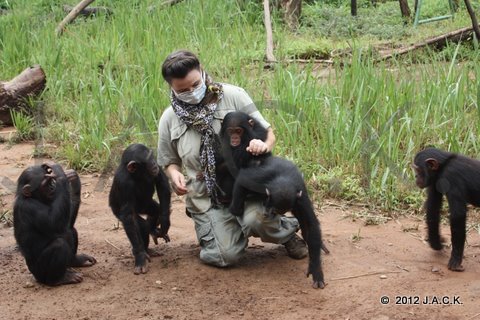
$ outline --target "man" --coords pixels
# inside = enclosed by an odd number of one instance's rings
[[[284,245],[290,257],[297,259],[305,258],[308,252],[304,241],[297,236],[298,222],[295,218],[276,215],[267,215],[260,201],[246,200],[244,216],[240,218],[232,215],[225,206],[218,204],[215,198],[215,186],[214,134],[219,132],[222,120],[227,113],[234,111],[243,111],[260,122],[269,131],[265,141],[253,139],[246,150],[255,155],[271,152],[275,143],[275,137],[270,125],[259,112],[246,92],[241,88],[232,85],[213,82],[201,66],[197,57],[189,51],[181,50],[169,55],[163,63],[162,74],[171,89],[171,106],[164,111],[159,123],[158,162],[164,169],[171,182],[173,190],[179,195],[186,195],[186,207],[189,214],[194,221],[197,237],[201,247],[200,258],[203,262],[222,267],[236,263],[245,251],[249,236],[260,237],[262,241]],[[182,172],[184,168],[187,180]]]

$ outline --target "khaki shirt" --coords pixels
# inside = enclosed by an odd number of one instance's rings
[[[209,210],[212,206],[210,198],[207,192],[205,182],[196,179],[197,173],[202,171],[200,160],[200,147],[201,137],[198,132],[186,126],[175,114],[173,109],[170,105],[163,113],[159,122],[158,159],[158,164],[164,168],[171,164],[175,164],[183,168],[187,176],[186,183],[188,191],[186,198],[186,206],[190,213],[203,213]],[[223,84],[223,97],[218,103],[212,124],[214,131],[218,134],[220,130],[222,121],[227,113],[235,111],[241,111],[245,112],[258,121],[267,129],[271,126],[262,116],[245,90],[239,87],[227,84]]]

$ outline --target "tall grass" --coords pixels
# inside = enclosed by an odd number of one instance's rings
[[[198,53],[206,70],[217,80],[242,86],[249,92],[275,128],[278,141],[275,152],[297,162],[310,182],[310,186],[332,196],[365,201],[388,208],[394,208],[416,200],[412,187],[409,165],[415,152],[427,144],[476,156],[480,151],[477,143],[480,94],[478,56],[458,64],[458,47],[453,47],[441,58],[423,66],[392,62],[387,65],[372,65],[369,54],[356,50],[351,64],[335,68],[328,77],[322,76],[315,65],[278,64],[272,71],[263,70],[264,35],[262,21],[256,4],[249,2],[241,10],[234,0],[221,1],[189,0],[174,6],[149,12],[147,8],[158,1],[96,1],[95,5],[105,5],[114,9],[114,16],[77,20],[60,39],[54,36],[55,25],[63,18],[60,1],[34,0],[8,0],[12,12],[0,17],[0,79],[11,78],[28,65],[38,63],[46,70],[48,90],[43,96],[48,120],[44,138],[60,145],[55,156],[65,158],[73,168],[88,170],[102,170],[115,165],[120,149],[135,140],[156,147],[156,126],[163,110],[168,106],[168,89],[161,76],[160,67],[167,54],[176,49],[187,48]],[[289,56],[289,35],[276,23],[277,59]]]

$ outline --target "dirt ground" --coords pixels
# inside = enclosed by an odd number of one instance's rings
[[[244,258],[237,266],[223,269],[201,264],[192,221],[184,214],[183,199],[174,196],[170,235],[172,242],[159,244],[156,249],[161,255],[152,259],[148,273],[144,275],[133,275],[133,261],[128,241],[106,203],[110,179],[105,183],[96,175],[82,175],[82,203],[76,225],[80,243],[79,251],[94,255],[98,261],[95,266],[83,269],[84,281],[80,284],[51,288],[35,283],[15,245],[12,227],[0,227],[0,319],[379,319],[480,319],[480,236],[477,230],[471,229],[467,237],[464,264],[466,271],[462,273],[449,272],[446,266],[450,251],[435,253],[423,240],[425,233],[424,222],[419,218],[402,218],[379,225],[366,226],[361,220],[351,218],[352,209],[324,201],[316,212],[322,224],[323,237],[332,254],[322,256],[327,285],[324,290],[314,290],[304,275],[308,260],[293,260],[287,257],[282,246],[267,244],[252,238]],[[39,161],[32,158],[33,146],[29,144],[9,145],[0,143],[0,204],[11,210],[16,179],[25,167]],[[448,226],[442,226],[442,234],[449,238]],[[425,298],[438,302],[447,304],[425,304]],[[383,296],[390,298],[387,304],[380,303]]]

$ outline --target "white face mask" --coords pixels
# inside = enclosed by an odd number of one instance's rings
[[[206,85],[202,77],[202,82],[195,88],[191,91],[189,91],[178,93],[174,90],[172,88],[172,90],[177,98],[185,103],[195,105],[200,103],[205,96],[206,92]]]

